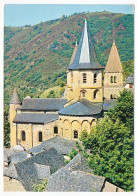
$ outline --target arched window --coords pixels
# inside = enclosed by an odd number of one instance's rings
[[[98,90],[95,90],[94,92],[94,96],[93,96],[95,100],[97,97]]]
[[[54,134],[58,134],[58,127],[56,125],[54,128]]]
[[[110,80],[112,80],[109,82],[113,83],[113,77],[112,75]]]
[[[22,141],[26,141],[26,135],[25,131],[22,131],[21,135]]]
[[[113,95],[111,93],[110,98],[111,99],[113,99]]]
[[[77,139],[78,137],[78,131],[75,130],[74,133],[74,138]]]
[[[83,73],[83,83],[86,83],[87,81],[87,74],[85,73]]]
[[[94,83],[98,82],[97,81],[97,74],[95,72],[94,77]]]
[[[85,97],[86,96],[86,92],[87,91],[83,90],[81,92],[81,97]]]
[[[115,75],[114,77],[114,83],[118,82],[117,81],[117,77]]]
[[[41,142],[42,142],[42,133],[43,132],[39,131],[38,136],[38,141]]]

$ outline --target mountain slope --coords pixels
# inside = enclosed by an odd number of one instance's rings
[[[27,27],[5,27],[5,31],[4,42],[5,46],[4,51],[5,51],[4,56],[5,61],[4,62],[5,84],[4,82],[5,94],[5,103],[8,104],[13,91],[14,87],[18,87],[19,93],[22,99],[28,94],[34,97],[38,97],[44,90],[50,87],[58,85],[62,81],[66,81],[66,69],[69,63],[73,50],[76,40],[79,41],[83,26],[85,17],[87,18],[89,30],[92,36],[94,42],[97,55],[100,64],[105,65],[107,61],[109,52],[112,44],[113,38],[115,38],[117,44],[121,59],[124,62],[129,60],[132,61],[134,57],[133,48],[133,34],[134,28],[133,15],[119,14],[114,14],[106,12],[95,13],[91,13],[75,14],[68,17],[63,16],[62,18],[41,23],[33,26]],[[128,63],[125,63],[126,66],[124,67],[125,71],[128,69]],[[130,72],[133,72],[133,65],[132,68]]]

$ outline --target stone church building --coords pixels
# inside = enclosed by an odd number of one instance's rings
[[[24,98],[22,104],[16,89],[14,90],[13,95],[10,102],[10,119],[11,141],[11,148],[18,144],[23,146],[26,149],[36,146],[42,142],[42,141],[47,140],[55,136],[59,135],[64,138],[75,140],[79,139],[82,131],[87,130],[88,133],[90,133],[91,127],[95,125],[98,118],[102,117],[102,114],[112,107],[117,97],[124,88],[123,83],[123,71],[120,59],[115,41],[113,41],[112,47],[109,56],[106,67],[100,65],[97,59],[95,50],[94,45],[87,26],[87,22],[85,19],[83,30],[79,44],[75,46],[70,63],[67,69],[67,83],[65,92],[64,97],[60,98],[47,98],[43,99],[39,98],[31,98],[28,96]],[[103,82],[103,70],[104,72],[104,85]]]

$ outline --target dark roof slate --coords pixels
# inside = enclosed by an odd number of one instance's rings
[[[90,173],[86,173],[81,171],[74,171],[71,169],[61,168],[61,169],[54,173],[49,179],[46,189],[46,191],[53,192],[71,192],[69,191],[76,192],[86,192],[93,191],[98,192],[102,191],[102,188],[104,184],[105,178],[103,177],[97,176]]]
[[[13,155],[15,151],[11,149],[5,148],[4,149],[4,153],[3,151],[4,157],[4,162],[9,162],[9,161],[8,157],[12,155],[12,153]]]
[[[93,172],[92,169],[87,166],[87,161],[84,156],[80,153],[78,153],[65,167],[65,168],[69,168],[73,170],[77,170],[89,173],[92,173]]]
[[[105,99],[103,105],[103,109],[104,111],[108,111],[110,109],[114,108],[114,107],[116,104],[116,99],[111,99],[109,100]]]
[[[22,114],[17,114],[16,117],[15,117],[13,122],[18,123],[35,123],[46,124],[53,121],[58,120],[58,116],[59,116],[58,114],[48,113],[20,113]]]
[[[34,163],[35,167],[37,171],[38,179],[41,180],[44,178],[49,179],[50,175],[50,166],[38,164],[36,163]]]
[[[75,148],[75,141],[74,141],[67,139],[61,138],[60,136],[56,136],[52,138],[43,142],[41,142],[43,143],[39,145],[30,149],[28,149],[28,151],[33,153],[37,153],[42,152],[45,148],[45,150],[50,148],[53,147],[60,153],[63,155],[66,155],[71,152],[72,148]]]
[[[10,160],[10,165],[15,164],[27,158],[27,152],[21,151],[23,152],[18,151],[15,151],[12,155],[8,157],[9,162]]]
[[[84,38],[85,31],[85,27],[84,25],[80,40],[76,54],[72,64],[68,66],[68,69],[71,70],[82,70],[87,69],[85,70],[90,69],[104,69],[104,66],[100,65],[97,60],[96,54],[93,42],[90,35],[88,28],[87,29],[88,34],[87,37],[88,35],[89,48],[90,63],[79,63],[81,54],[82,47]],[[88,51],[88,48],[86,48],[87,49]]]
[[[58,113],[61,115],[77,116],[93,116],[101,113],[102,109],[102,105],[101,105],[94,103],[89,102],[88,100],[83,99],[71,105],[67,106],[60,110],[59,111]]]
[[[44,151],[20,162],[15,165],[17,171],[18,177],[20,181],[24,187],[26,191],[34,191],[32,186],[35,184],[37,184],[40,182],[39,177],[38,171],[37,170],[35,164],[46,165],[50,167],[50,170],[51,174],[55,172],[66,164],[64,162],[64,157],[58,152],[53,148],[51,148],[49,149]]]
[[[3,175],[8,177],[13,178],[18,180],[18,177],[17,172],[15,168],[15,167],[14,163],[13,165],[8,167],[7,169],[5,166],[4,170],[4,174]]]
[[[47,98],[43,99],[39,98],[28,98],[27,100],[27,98],[23,100],[23,103],[20,109],[23,110],[29,110],[44,111],[57,111],[62,108],[63,108],[66,103],[67,103],[67,99],[59,98]]]
[[[126,78],[126,84],[134,84],[134,74],[132,74]]]

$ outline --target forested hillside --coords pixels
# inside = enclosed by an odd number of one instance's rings
[[[115,14],[107,12],[96,12],[94,13],[87,13],[75,14],[68,17],[63,16],[59,19],[43,22],[34,26],[16,27],[4,27],[4,71],[5,75],[4,79],[5,97],[5,104],[8,104],[14,88],[17,87],[22,99],[24,97],[28,94],[33,97],[39,97],[44,91],[50,87],[57,86],[66,81],[66,69],[70,60],[76,40],[79,42],[84,22],[85,16],[88,22],[88,26],[94,42],[99,64],[106,65],[113,39],[115,39],[119,52],[123,67],[125,72],[125,77],[133,73],[134,65],[133,58],[134,60],[134,19],[133,15],[121,14]]]

